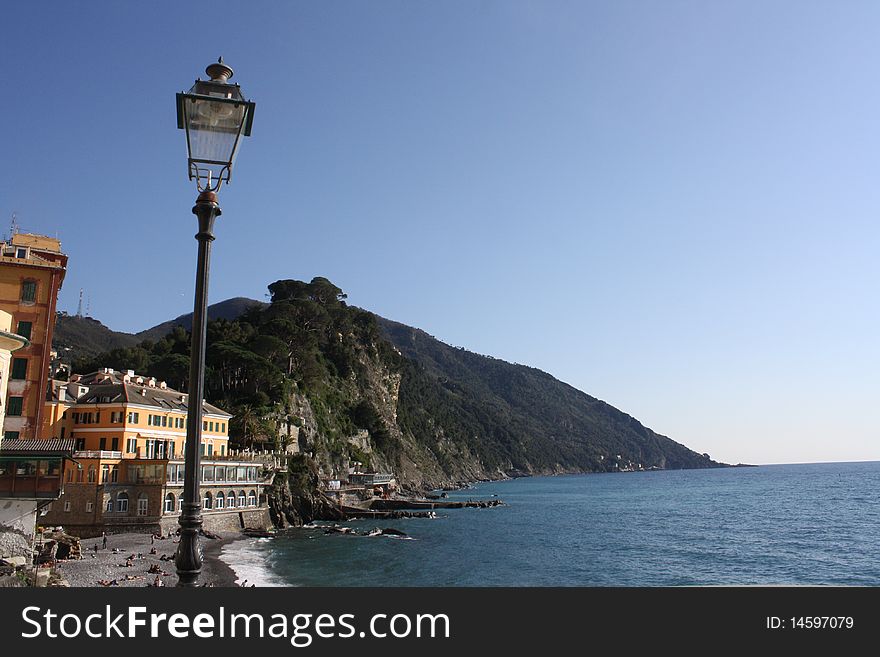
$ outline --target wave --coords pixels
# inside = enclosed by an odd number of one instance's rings
[[[235,583],[240,586],[273,587],[284,587],[290,585],[272,571],[267,564],[267,552],[258,545],[273,540],[266,537],[254,540],[243,539],[230,542],[222,547],[219,557],[224,562],[232,569],[236,577]]]

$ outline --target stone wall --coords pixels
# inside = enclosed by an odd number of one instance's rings
[[[0,558],[7,559],[11,557],[26,557],[29,563],[31,558],[35,526],[36,508],[37,502],[33,500],[0,499]]]
[[[48,526],[89,525],[99,523],[103,509],[103,487],[92,484],[67,482],[64,486],[62,498],[53,501],[39,521],[40,525]],[[87,511],[89,502],[93,505],[92,511]],[[69,503],[69,511],[64,511],[66,503]]]
[[[83,538],[91,538],[100,537],[105,530],[109,535],[123,533],[163,533],[176,532],[178,528],[178,515],[141,517],[135,516],[120,516],[109,520],[105,517],[104,522],[79,524],[67,523],[59,523],[69,534]],[[244,510],[212,511],[203,514],[203,528],[212,532],[238,532],[242,527],[265,529],[272,527],[268,509],[263,507],[252,508]]]
[[[250,528],[268,529],[272,527],[267,508],[252,508],[245,510],[216,511],[203,514],[203,529],[213,532],[236,532],[245,527]],[[176,531],[178,527],[177,516],[167,516],[160,520],[163,533]]]

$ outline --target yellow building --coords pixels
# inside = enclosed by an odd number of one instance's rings
[[[0,400],[6,400],[8,383],[13,351],[17,351],[29,345],[28,339],[11,332],[12,317],[8,312],[0,311]],[[0,427],[3,423],[6,405],[0,402]],[[0,433],[0,447],[4,436]]]
[[[50,396],[45,405],[43,426],[47,437],[73,438],[80,458],[100,459],[101,464],[129,459],[163,459],[183,455],[186,436],[186,420],[189,403],[189,396],[170,388],[162,381],[138,375],[132,370],[123,372],[106,368],[87,375],[73,374],[67,382],[52,381]],[[207,456],[225,456],[228,449],[228,425],[231,415],[203,401],[202,455]]]
[[[3,435],[8,438],[25,440],[47,437],[37,431],[43,424],[44,399],[48,383],[51,346],[55,322],[57,297],[66,273],[67,256],[61,252],[61,241],[49,237],[19,233],[0,243],[0,311],[11,314],[11,331],[27,339],[30,344],[15,353],[10,364],[8,390],[2,400],[6,416],[3,422]]]

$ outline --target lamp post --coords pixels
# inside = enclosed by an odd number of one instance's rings
[[[207,298],[214,220],[222,213],[216,196],[222,183],[230,181],[232,168],[242,136],[250,136],[255,105],[242,96],[239,85],[228,82],[234,71],[220,60],[206,68],[209,80],[197,80],[189,92],[177,94],[178,128],[186,130],[190,180],[195,180],[199,194],[192,212],[197,216],[199,230],[195,237],[199,241],[192,326],[185,455],[185,470],[182,507],[179,519],[180,539],[175,559],[179,586],[196,586],[201,571],[202,559],[199,535],[202,524],[200,486],[200,468],[207,316]]]

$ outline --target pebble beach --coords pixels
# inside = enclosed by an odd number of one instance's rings
[[[102,538],[83,539],[81,543],[83,559],[57,561],[55,571],[73,587],[143,587],[156,584],[157,576],[162,586],[176,587],[177,579],[173,558],[177,547],[178,537],[153,538],[148,534],[108,534],[106,549],[102,548]],[[223,545],[243,537],[236,533],[223,533],[218,539],[200,538],[203,551],[203,567],[199,585],[218,587],[236,587],[236,576],[233,570],[218,557]],[[151,568],[160,572],[150,572]],[[153,548],[156,554],[150,553]]]

